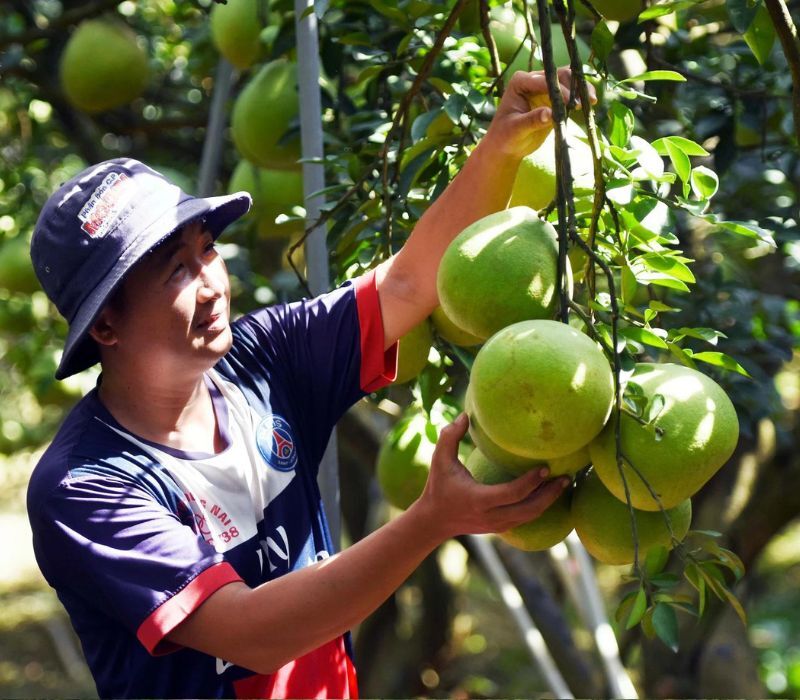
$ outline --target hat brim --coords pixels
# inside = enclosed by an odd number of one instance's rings
[[[63,379],[86,369],[100,361],[99,348],[88,332],[113,292],[130,269],[147,253],[183,226],[199,218],[204,218],[206,228],[216,239],[228,225],[245,214],[249,210],[252,200],[247,192],[239,192],[229,195],[205,198],[190,198],[164,212],[154,220],[143,235],[120,258],[111,270],[87,296],[71,323],[61,360],[55,374],[56,379]]]

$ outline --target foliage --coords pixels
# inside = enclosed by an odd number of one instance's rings
[[[602,344],[618,375],[617,408],[650,421],[659,407],[644,404],[628,377],[637,360],[676,361],[711,374],[735,400],[745,441],[754,438],[759,421],[768,417],[781,427],[785,410],[773,378],[796,349],[800,335],[797,278],[800,256],[796,222],[798,159],[792,116],[790,67],[776,40],[765,2],[672,0],[647,6],[638,19],[621,24],[604,21],[587,8],[575,18],[572,5],[514,2],[529,15],[527,44],[537,40],[549,65],[545,26],[572,28],[592,47],[582,72],[601,98],[592,110],[568,105],[566,115],[584,126],[595,156],[595,189],[561,192],[542,214],[560,228],[562,266],[568,255],[575,273],[575,294],[561,311]],[[447,0],[334,0],[313,3],[320,22],[326,184],[324,213],[333,278],[340,282],[371,268],[397,250],[428,207],[454,177],[486,129],[508,75],[498,74],[490,35],[464,30],[457,18],[476,3]],[[90,117],[73,109],[62,96],[54,70],[76,13],[92,3],[15,2],[0,20],[0,136],[0,257],[30,235],[39,208],[53,188],[93,160],[129,154],[174,170],[191,184],[201,153],[217,61],[207,22],[210,0],[192,3],[163,0],[93,3],[93,12],[118,13],[138,34],[150,57],[152,79],[143,95],[129,106]],[[0,393],[0,453],[44,444],[72,401],[95,381],[91,373],[63,387],[51,379],[67,327],[24,270],[14,287],[0,274]],[[695,531],[678,550],[692,595],[679,584],[664,552],[651,552],[633,567],[634,590],[620,600],[619,624],[629,628],[639,623],[674,649],[679,638],[675,610],[701,615],[711,593],[742,609],[732,590],[744,573],[738,557],[709,532]],[[234,278],[234,303],[240,312],[265,302],[302,295],[304,287],[279,263],[283,247],[261,240],[250,222],[233,226],[224,251]],[[413,391],[427,411],[440,399],[453,404],[471,363],[471,353],[438,339],[437,352]],[[259,62],[238,77],[237,93],[268,59],[294,55],[294,17],[289,0],[262,1],[261,12],[266,21]],[[221,192],[239,158],[227,134],[217,189]],[[569,172],[567,150],[559,148],[558,169]]]

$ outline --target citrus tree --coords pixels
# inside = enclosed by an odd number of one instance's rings
[[[753,570],[764,548],[800,511],[783,487],[800,472],[794,450],[797,375],[793,355],[798,333],[796,213],[798,176],[795,101],[789,97],[799,66],[791,12],[776,0],[633,2],[536,2],[331,0],[313,5],[319,21],[327,202],[319,222],[326,227],[332,277],[339,282],[355,277],[397,251],[426,209],[453,179],[484,132],[513,70],[544,69],[556,126],[543,145],[520,165],[510,207],[527,207],[526,222],[547,237],[505,259],[502,274],[459,283],[467,273],[454,262],[455,289],[469,312],[483,297],[492,329],[457,316],[458,303],[448,304],[400,344],[400,375],[395,385],[371,397],[374,404],[405,413],[383,445],[406,449],[408,460],[370,450],[342,462],[353,488],[342,495],[349,537],[357,539],[381,510],[365,512],[374,467],[394,477],[408,464],[410,472],[387,498],[402,508],[424,478],[425,455],[443,422],[463,408],[468,385],[480,394],[474,369],[488,336],[527,318],[566,324],[598,354],[610,377],[600,439],[564,471],[577,473],[582,495],[617,485],[583,506],[584,540],[617,531],[614,541],[590,551],[607,567],[629,561],[610,601],[626,660],[641,654],[642,691],[649,695],[724,693],[759,686],[745,625],[759,577]],[[195,189],[202,144],[216,138],[224,150],[215,185],[219,192],[246,189],[255,195],[254,212],[232,228],[223,249],[234,281],[234,304],[240,312],[305,293],[294,7],[284,0],[228,0],[228,4],[95,0],[83,2],[13,2],[0,18],[0,125],[4,145],[0,173],[0,357],[3,373],[0,450],[10,454],[44,445],[71,402],[95,380],[90,373],[66,385],[52,379],[65,326],[39,290],[27,258],[27,243],[39,208],[53,188],[92,161],[129,154],[162,169],[189,191]],[[405,694],[448,685],[443,650],[453,649],[453,593],[433,560],[425,564],[412,584],[422,591],[422,616],[405,631],[421,642],[412,648],[375,643],[403,619],[402,595],[383,608],[357,636],[367,690]],[[654,375],[664,366],[703,385],[698,396],[735,407],[709,429],[717,459],[688,494],[678,490],[674,504],[657,497],[709,464],[708,457],[659,484],[659,473],[692,461],[679,429],[708,413],[704,406],[682,404],[687,390]],[[504,281],[552,268],[547,304],[509,303],[522,317],[500,317],[495,291]],[[237,68],[224,133],[206,129],[220,55]],[[715,629],[746,650],[735,675],[716,671]],[[573,68],[573,101],[564,106],[556,93],[555,68],[567,64]],[[472,440],[488,457],[494,440],[480,435],[482,413],[473,410]],[[356,422],[344,421],[343,451],[363,437]],[[464,455],[474,474],[500,481],[493,468]],[[484,389],[507,414],[511,426],[519,409]],[[643,451],[636,452],[636,431],[653,436]],[[93,61],[98,53],[115,56],[120,64]],[[570,415],[561,397],[549,409]],[[551,456],[531,454],[523,469]],[[602,694],[602,680],[582,692]],[[790,648],[797,626],[780,643]],[[685,503],[691,494],[691,531]],[[591,106],[589,83],[599,98]]]

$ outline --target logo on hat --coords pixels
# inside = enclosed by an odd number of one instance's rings
[[[121,210],[131,199],[134,193],[135,187],[132,179],[123,173],[111,172],[105,177],[101,183],[92,193],[84,205],[78,213],[78,218],[82,221],[81,229],[94,238],[103,237],[108,233]]]

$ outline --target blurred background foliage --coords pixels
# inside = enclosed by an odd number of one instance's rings
[[[652,285],[641,294],[681,311],[669,319],[670,327],[714,328],[724,333],[716,348],[737,361],[752,377],[728,372],[714,374],[735,402],[743,434],[738,451],[695,500],[695,526],[722,531],[725,543],[743,559],[748,572],[735,588],[749,615],[746,629],[720,604],[698,622],[682,620],[678,653],[636,630],[617,629],[625,664],[644,695],[654,697],[800,697],[800,497],[797,490],[800,393],[800,242],[797,229],[800,158],[794,123],[792,69],[769,23],[754,39],[749,23],[765,3],[679,0],[642,20],[602,23],[585,7],[576,23],[600,98],[596,114],[606,136],[614,126],[614,104],[624,105],[634,134],[647,142],[677,134],[702,145],[707,154],[693,161],[715,172],[720,183],[712,204],[717,220],[742,223],[752,235],[713,226],[678,206],[670,213],[669,226],[697,278],[689,295]],[[39,288],[28,259],[28,243],[39,209],[52,190],[91,162],[129,154],[165,171],[188,191],[195,191],[219,56],[210,32],[211,0],[10,0],[0,5],[0,506],[6,545],[0,559],[0,693],[4,696],[89,696],[94,692],[60,607],[31,562],[24,512],[24,490],[30,468],[71,405],[95,384],[96,370],[61,383],[52,379],[67,327]],[[440,47],[435,44],[455,5],[451,0],[333,0],[314,4],[320,19],[328,242],[333,280],[341,281],[369,268],[398,248],[424,210],[456,173],[489,122],[499,86],[481,30],[460,19]],[[542,683],[493,587],[460,542],[450,542],[435,555],[355,634],[364,696],[528,696],[541,693]],[[409,403],[459,394],[470,353],[437,338],[430,363],[414,383],[388,388],[346,417],[339,432],[345,541],[355,541],[391,515],[375,486],[374,463],[381,436]],[[57,67],[67,41],[82,20],[110,16],[132,28],[150,71],[145,90],[126,105],[91,114],[76,108],[64,94]],[[285,227],[277,236],[251,216],[232,226],[221,248],[232,273],[235,311],[305,295],[305,286],[286,259],[290,244],[297,243],[303,202],[284,202],[269,215]],[[596,653],[546,555],[530,555],[515,569],[531,573],[520,585],[537,586],[530,602],[535,619],[552,602],[564,647],[575,651],[570,679],[585,697],[605,694]],[[268,60],[295,55],[293,6],[285,0],[258,1],[260,29],[253,63],[236,71],[227,114],[249,80]],[[227,128],[214,193],[224,193],[241,158]],[[623,569],[599,566],[597,575],[611,610],[627,591]],[[617,83],[647,70],[673,70],[685,81]],[[296,118],[276,139],[289,144],[298,130]],[[700,351],[703,341],[688,339],[685,347]],[[786,11],[797,21],[797,0]],[[512,4],[491,1],[493,11]],[[302,250],[292,260],[302,270]]]

